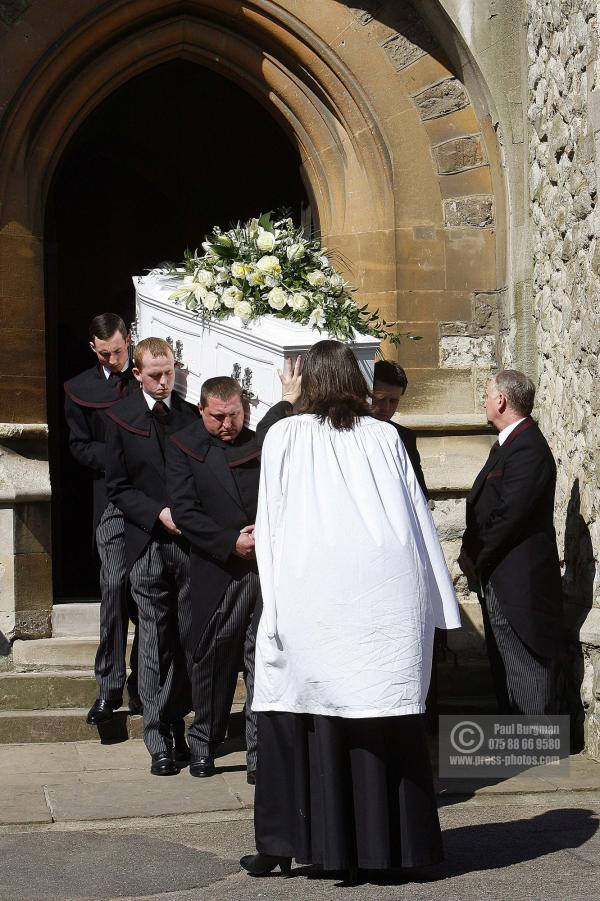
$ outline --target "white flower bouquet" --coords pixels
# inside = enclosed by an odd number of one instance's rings
[[[357,304],[352,297],[353,289],[333,267],[325,250],[317,239],[308,239],[289,217],[274,221],[269,213],[224,232],[216,226],[202,246],[203,254],[187,252],[181,266],[170,269],[169,274],[182,279],[182,286],[170,295],[170,299],[182,302],[204,319],[222,319],[235,315],[247,322],[268,314],[307,325],[341,340],[351,339],[354,331],[398,343],[400,337],[379,314]]]

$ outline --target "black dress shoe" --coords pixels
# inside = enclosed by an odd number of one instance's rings
[[[152,761],[150,770],[151,774],[161,776],[174,775],[179,773],[179,768],[172,759],[171,755],[165,752],[159,752],[152,755]]]
[[[98,698],[90,709],[86,718],[86,722],[91,725],[99,725],[111,719],[113,712],[121,706],[122,701],[113,701],[106,699]]]
[[[240,859],[240,866],[247,871],[250,875],[259,877],[268,875],[275,867],[279,865],[281,873],[286,879],[290,876],[291,868],[291,857],[284,857],[274,856],[258,853],[254,855],[248,855]]]
[[[143,705],[141,700],[139,696],[135,695],[129,697],[129,703],[128,701],[129,711],[130,716],[143,716]]]
[[[197,777],[209,777],[214,775],[216,771],[215,769],[214,760],[212,757],[202,757],[193,759],[190,762],[189,770],[191,775]]]
[[[247,771],[247,783],[250,785],[255,785],[256,783],[256,772],[254,771]]]

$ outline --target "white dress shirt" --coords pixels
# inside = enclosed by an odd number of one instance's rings
[[[102,368],[106,379],[108,380],[112,374],[112,370],[103,365],[102,364]],[[120,370],[121,373],[126,372],[129,367],[129,361],[128,359],[125,365],[121,371]]]
[[[514,422],[501,430],[498,436],[498,442],[501,447],[511,433],[526,417],[522,417],[522,418]]]
[[[159,400],[142,390],[143,395],[145,399],[151,412],[153,410],[154,406]],[[170,411],[171,405],[171,393],[167,397],[159,399],[166,404]]]

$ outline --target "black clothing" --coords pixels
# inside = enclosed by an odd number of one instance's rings
[[[417,438],[414,431],[395,422],[390,419],[390,424],[396,428],[405,447],[406,451],[415,473],[416,478],[426,499],[429,500],[430,496],[426,484],[421,464],[420,455],[417,446]]]
[[[191,546],[191,575],[194,598],[193,612],[192,643],[197,644],[208,621],[216,609],[232,579],[240,580],[250,571],[256,572],[256,562],[244,560],[233,553],[241,529],[255,523],[260,472],[260,449],[253,432],[244,428],[233,442],[223,442],[208,433],[200,419],[172,436],[167,443],[167,483],[173,518]]]
[[[492,453],[476,479],[466,502],[466,530],[463,537],[463,549],[474,564],[483,587],[490,581],[501,608],[519,638],[537,655],[548,658],[555,656],[561,648],[562,620],[561,575],[553,520],[556,467],[550,448],[535,422],[528,416],[510,433],[505,442]]]
[[[133,375],[131,365],[124,373],[116,374],[107,379],[101,366],[96,365],[65,382],[65,416],[69,431],[69,447],[72,455],[77,461],[91,471],[93,479],[93,530],[94,534],[108,503],[105,481],[107,413],[122,397],[139,391],[139,384]]]
[[[425,866],[442,861],[442,842],[428,751],[421,716],[406,716],[360,719],[273,712],[258,713],[259,748],[255,795],[255,829],[257,850],[265,854],[295,858],[299,863],[314,864],[326,870],[342,870],[352,866],[367,869]]]
[[[108,411],[106,480],[108,495],[113,504],[123,512],[125,520],[125,541],[128,572],[154,535],[168,535],[157,519],[163,508],[171,506],[166,487],[165,459],[156,422],[141,390],[117,403]],[[171,395],[171,409],[164,426],[165,436],[198,419],[197,409],[183,400],[174,391]]]

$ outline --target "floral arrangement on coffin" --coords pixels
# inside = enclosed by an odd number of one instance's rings
[[[354,331],[398,343],[401,336],[389,330],[394,324],[385,322],[378,313],[357,304],[352,297],[353,289],[333,267],[325,250],[317,239],[306,239],[302,229],[296,228],[289,217],[274,221],[268,213],[224,232],[216,226],[202,246],[203,254],[187,252],[180,268],[170,268],[169,274],[182,279],[182,286],[170,295],[170,299],[182,301],[186,307],[206,319],[224,319],[234,314],[246,323],[268,314],[309,326],[343,340],[351,339]]]

